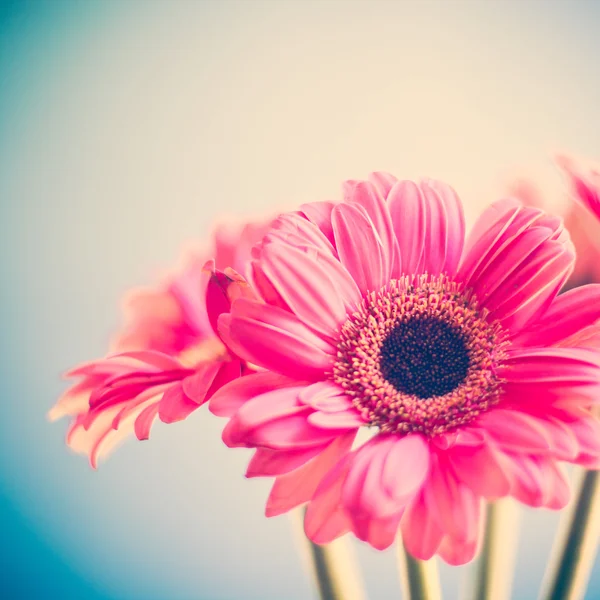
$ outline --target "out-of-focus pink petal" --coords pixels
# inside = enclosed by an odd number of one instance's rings
[[[269,372],[258,372],[233,381],[221,388],[210,398],[209,409],[214,415],[225,417],[231,416],[245,403],[255,397],[275,389],[280,389],[284,387],[289,387],[297,383],[296,381],[275,373]]]
[[[599,220],[600,218],[600,168],[592,164],[588,161],[577,160],[572,157],[565,155],[558,155],[556,159],[557,164],[561,167],[569,178],[571,185],[576,196]]]
[[[466,541],[449,536],[445,536],[442,541],[438,549],[439,556],[448,564],[452,566],[458,566],[463,565],[471,561],[477,554],[479,547],[479,542],[478,538]]]
[[[395,176],[386,172],[381,171],[377,172],[374,172],[369,175],[369,180],[378,190],[381,195],[384,199],[388,199],[388,196],[391,190],[394,185],[398,180]]]
[[[274,450],[266,448],[257,448],[248,466],[245,477],[272,476],[283,475],[300,467],[306,463],[306,462],[324,451],[327,445],[311,447],[304,450],[292,450],[288,451]]]
[[[507,475],[502,454],[490,441],[485,444],[474,448],[459,447],[451,449],[447,455],[451,466],[454,470],[458,479],[464,483],[476,494],[491,500],[506,496],[510,490],[511,482]]]
[[[351,407],[346,410],[334,413],[330,412],[322,412],[318,411],[310,414],[308,418],[309,423],[317,427],[324,429],[349,429],[361,427],[366,424],[359,411],[355,407]]]
[[[403,543],[407,551],[413,556],[421,560],[429,560],[436,553],[444,535],[442,530],[433,517],[425,500],[424,492],[420,491],[407,507],[404,513],[400,523],[402,534]]]
[[[551,442],[547,432],[540,422],[532,416],[518,411],[493,408],[480,416],[477,420],[477,425],[488,433],[500,448],[531,453],[548,453],[551,449]]]
[[[208,361],[205,363],[197,365],[194,373],[186,378],[182,381],[182,389],[184,394],[191,400],[199,405],[203,404],[207,399],[207,392],[211,387],[217,375],[221,368],[222,363],[217,361]]]
[[[267,502],[266,515],[269,517],[284,513],[294,507],[309,501],[326,475],[349,451],[355,436],[355,433],[346,433],[337,438],[320,454],[296,470],[276,478]]]
[[[151,427],[158,413],[159,408],[159,404],[155,403],[148,406],[143,409],[136,419],[134,429],[136,437],[141,441],[149,438]]]
[[[351,526],[350,520],[341,507],[340,502],[341,491],[348,469],[349,456],[345,456],[325,476],[318,485],[305,514],[304,527],[307,537],[316,544],[327,544],[350,530]]]
[[[184,419],[201,405],[188,397],[184,392],[181,384],[177,383],[170,387],[164,394],[159,404],[158,415],[161,421],[165,423],[172,423],[180,421]]]

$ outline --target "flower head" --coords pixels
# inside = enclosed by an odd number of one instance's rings
[[[230,419],[222,435],[226,445],[256,448],[246,475],[276,477],[267,505],[267,515],[277,515],[306,502],[305,532],[315,543],[327,543],[349,531],[379,550],[391,545],[399,528],[408,551],[424,560],[437,553],[452,565],[470,561],[478,546],[481,501],[511,495],[529,506],[564,507],[569,489],[559,461],[597,466],[600,453],[600,426],[589,412],[600,393],[600,301],[600,286],[587,286],[556,297],[573,268],[574,249],[561,220],[512,200],[499,200],[483,213],[466,241],[462,205],[451,187],[436,181],[398,181],[389,174],[376,173],[367,182],[346,182],[343,202],[306,204],[298,212],[281,216],[254,251],[249,275],[260,298],[240,298],[218,319],[222,337],[246,360],[266,370],[225,385],[210,399],[210,410]]]
[[[589,283],[600,283],[600,169],[589,162],[560,154],[556,159],[556,163],[566,178],[570,194],[568,201],[563,207],[565,223],[577,251],[577,258],[573,272],[566,285],[566,289]],[[527,205],[545,209],[551,200],[534,181],[522,178],[513,182],[510,188],[511,194]]]
[[[183,265],[154,288],[135,290],[128,295],[125,306],[125,324],[113,341],[113,352],[104,358],[81,365],[66,374],[68,378],[77,380],[62,396],[49,414],[52,420],[65,416],[73,417],[67,436],[67,443],[73,450],[87,454],[93,467],[121,441],[133,432],[139,440],[147,439],[156,416],[166,423],[182,420],[206,402],[220,386],[251,371],[249,367],[223,344],[216,331],[217,318],[230,307],[229,284],[239,278],[231,268],[222,273],[216,267],[241,266],[248,257],[251,245],[259,239],[265,227],[251,224],[234,234],[223,228],[217,229],[214,247],[216,263],[197,252],[186,254]]]

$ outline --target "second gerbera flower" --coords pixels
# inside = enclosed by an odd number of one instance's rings
[[[579,347],[580,331],[600,319],[600,286],[588,286],[556,298],[575,261],[572,245],[560,220],[507,199],[494,204],[478,220],[465,247],[463,209],[455,192],[443,183],[398,181],[386,174],[375,174],[369,182],[347,182],[344,201],[337,205],[322,203],[305,205],[299,213],[284,215],[255,250],[251,274],[260,299],[238,299],[220,320],[220,332],[238,354],[251,363],[269,370],[237,380],[216,393],[209,403],[214,413],[232,417],[223,434],[227,445],[257,448],[247,474],[277,477],[267,505],[267,515],[279,514],[308,501],[305,532],[316,543],[327,543],[350,530],[378,549],[391,545],[400,526],[407,550],[425,560],[437,552],[448,562],[458,564],[472,559],[478,545],[480,501],[510,495],[529,505],[561,508],[568,500],[568,486],[557,461],[593,464],[600,453],[600,430],[588,410],[600,393],[600,358],[596,349]],[[375,437],[353,449],[358,430],[369,427]]]

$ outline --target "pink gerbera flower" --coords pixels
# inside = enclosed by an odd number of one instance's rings
[[[246,475],[276,477],[265,511],[271,517],[308,502],[305,520],[306,535],[320,545],[350,531],[379,550],[390,546],[400,528],[406,549],[414,556],[425,560],[438,552],[448,563],[461,564],[472,559],[478,546],[481,501],[511,495],[527,505],[562,508],[570,493],[559,460],[596,467],[600,450],[600,427],[588,410],[600,397],[599,325],[600,286],[587,286],[557,297],[573,266],[574,250],[561,220],[512,200],[501,200],[482,213],[466,243],[461,202],[450,186],[429,179],[418,184],[377,172],[368,182],[346,182],[341,204],[315,203],[280,218],[253,254],[251,277],[259,297],[237,299],[218,322],[222,335],[246,361],[267,369],[230,383],[211,397],[210,408],[215,414],[230,417],[222,437],[228,446],[257,448]],[[371,434],[366,442],[358,432]]]
[[[216,270],[215,261],[195,252],[188,255],[182,268],[168,277],[156,288],[137,290],[128,295],[125,307],[126,323],[113,342],[114,352],[105,358],[80,365],[66,374],[68,378],[78,380],[62,396],[49,414],[52,420],[68,415],[73,417],[67,436],[67,444],[74,450],[88,455],[94,469],[99,459],[109,453],[120,440],[133,433],[141,440],[148,439],[151,426],[157,415],[165,424],[182,420],[208,400],[220,386],[250,371],[247,365],[224,346],[216,332],[217,317],[230,307],[227,285],[238,276],[229,269],[226,275]],[[214,246],[217,265],[241,266],[249,257],[250,248],[264,232],[264,226],[248,225],[234,234],[223,228],[217,229]]]
[[[573,272],[565,287],[572,288],[583,284],[600,282],[600,169],[589,162],[564,155],[558,155],[556,162],[567,178],[572,197],[564,207],[565,224],[569,231],[577,252],[577,258]],[[510,186],[510,193],[528,205],[544,208],[550,201],[533,181],[526,179],[519,179]],[[597,217],[591,219],[589,210]]]

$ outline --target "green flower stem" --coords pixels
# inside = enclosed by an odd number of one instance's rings
[[[349,544],[349,540],[347,536],[340,538],[329,544],[322,546],[317,545],[308,540],[303,531],[303,521],[305,510],[301,509],[293,512],[295,532],[306,568],[311,575],[321,600],[366,600],[360,569]]]
[[[437,566],[436,559],[434,558],[428,561],[422,561],[414,558],[404,549],[401,538],[399,535],[398,546],[398,551],[399,569],[403,600],[442,600],[441,591]]]
[[[476,564],[476,570],[473,589],[470,596],[471,600],[508,600],[511,596],[511,591],[516,555],[518,524],[518,517],[517,506],[509,498],[488,504],[487,508],[483,542],[480,556]]]
[[[553,551],[553,557],[546,572],[544,590],[540,597],[549,600],[579,600],[584,598],[588,581],[592,570],[600,536],[600,474],[596,471],[581,472],[576,495],[570,507],[563,517]]]

